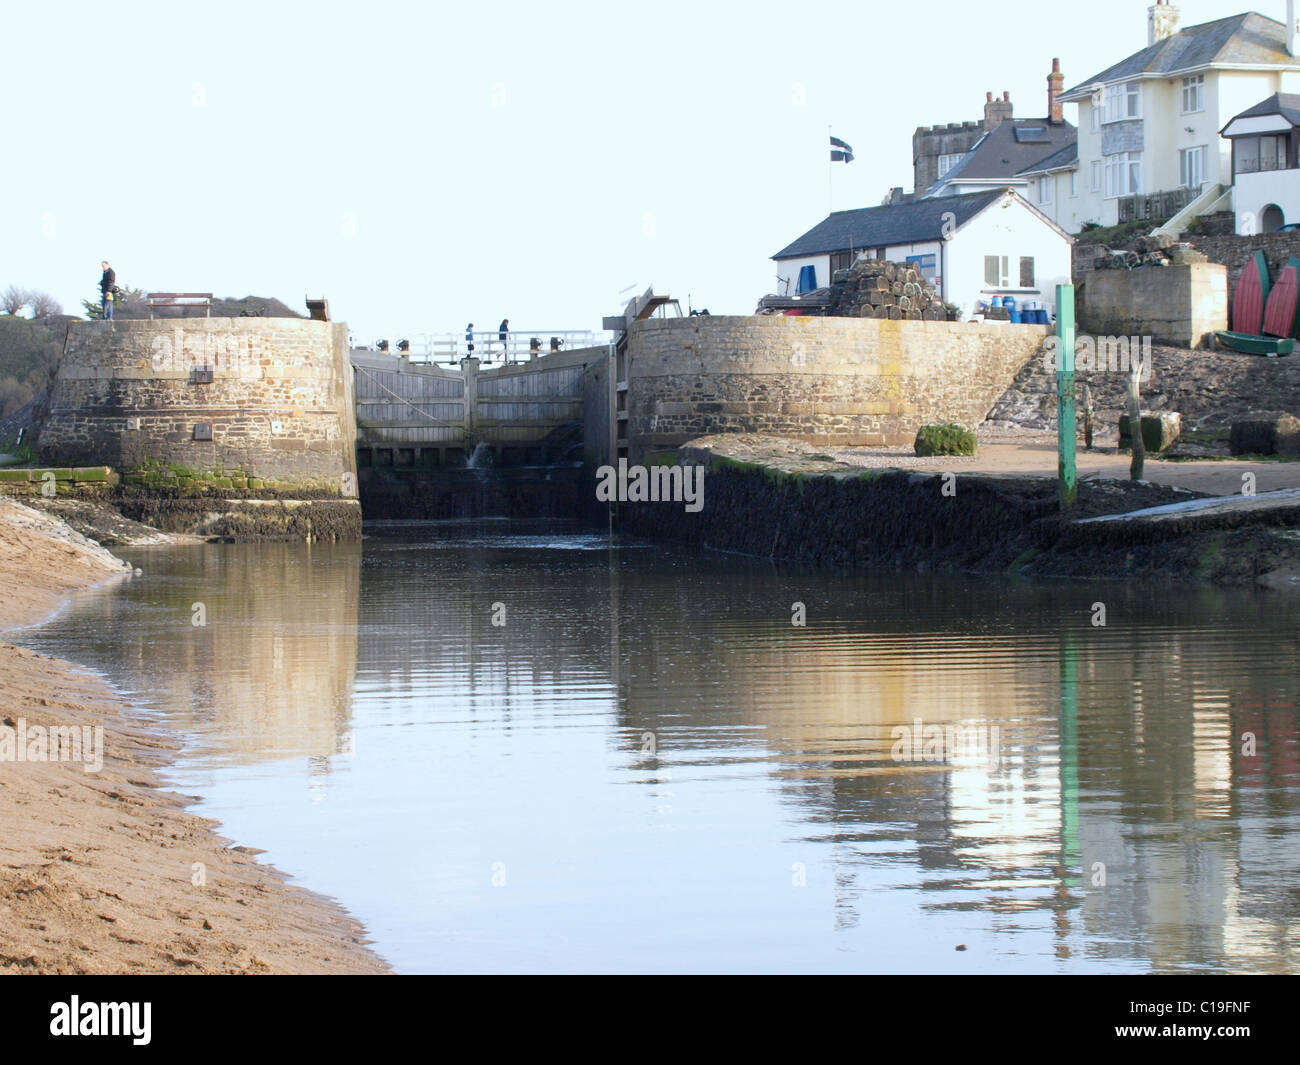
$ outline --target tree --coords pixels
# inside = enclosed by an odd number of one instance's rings
[[[0,309],[10,315],[16,315],[29,303],[30,295],[28,291],[11,283],[0,295]]]
[[[149,309],[146,295],[143,289],[121,286],[114,300],[114,318],[145,318],[149,316]],[[93,300],[83,299],[81,303],[85,317],[92,319],[102,318],[101,300],[97,298]]]
[[[62,314],[62,305],[48,293],[33,291],[28,294],[28,302],[32,312],[32,318],[36,319]]]

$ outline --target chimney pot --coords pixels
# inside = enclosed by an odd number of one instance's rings
[[[1003,98],[1003,102],[1009,102],[1010,98],[1009,91],[1004,91]]]
[[[993,96],[992,92],[986,92],[986,102],[992,102]]]

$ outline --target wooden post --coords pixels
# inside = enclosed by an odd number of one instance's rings
[[[1128,383],[1128,397],[1127,402],[1132,458],[1130,470],[1131,481],[1142,481],[1144,469],[1145,448],[1142,433],[1140,406],[1139,379],[1142,363],[1141,357],[1134,360],[1130,352],[1130,365]]]
[[[1075,376],[1075,309],[1073,285],[1057,285],[1056,296],[1058,353],[1057,384],[1058,388],[1058,494],[1061,509],[1073,507],[1077,497]]]

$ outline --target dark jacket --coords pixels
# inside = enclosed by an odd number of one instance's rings
[[[106,294],[116,288],[116,277],[115,272],[111,267],[103,271],[100,285],[101,293]]]

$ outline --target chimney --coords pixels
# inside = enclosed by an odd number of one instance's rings
[[[1296,57],[1296,41],[1298,32],[1295,0],[1287,0],[1286,50],[1288,55]]]
[[[1060,58],[1054,58],[1052,62],[1052,72],[1047,76],[1048,96],[1048,107],[1047,114],[1049,124],[1058,125],[1063,123],[1063,106],[1058,98],[1063,90],[1064,77],[1060,69]]]
[[[1164,41],[1178,32],[1180,13],[1178,8],[1164,0],[1156,0],[1156,4],[1148,8],[1148,46]]]
[[[1002,98],[997,100],[992,93],[986,93],[985,113],[983,126],[986,132],[994,129],[1004,121],[1013,118],[1013,106],[1010,100],[1010,92],[1004,92]]]

